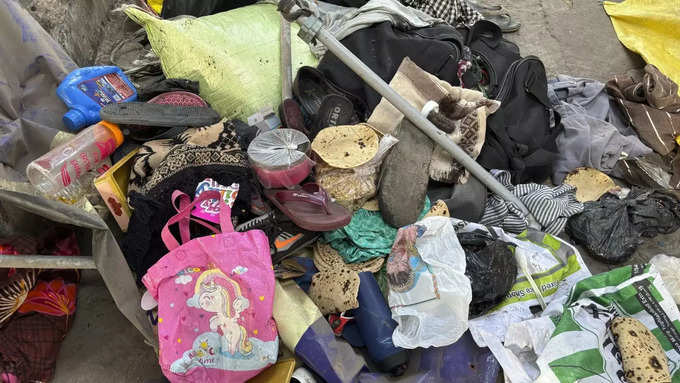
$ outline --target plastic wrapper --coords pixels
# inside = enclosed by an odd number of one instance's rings
[[[666,287],[675,301],[676,305],[680,305],[680,258],[669,256],[664,254],[660,254],[653,257],[649,262],[654,265],[659,273]]]
[[[479,231],[491,231],[501,240],[512,244],[516,247],[513,251],[517,265],[516,279],[512,287],[500,303],[484,314],[469,321],[470,332],[478,345],[484,347],[488,346],[496,354],[493,347],[502,343],[509,324],[533,318],[537,310],[543,308],[543,313],[559,312],[569,293],[570,288],[578,281],[591,275],[577,249],[563,240],[546,233],[530,229],[518,235],[507,234],[500,228],[490,227],[451,218],[457,234]]]
[[[367,163],[351,169],[343,169],[333,167],[321,161],[317,165],[315,169],[317,183],[328,192],[330,196],[334,198],[336,202],[353,211],[357,210],[363,206],[365,202],[374,197],[377,193],[377,184],[382,162],[388,152],[399,140],[389,134],[382,137],[376,155]]]
[[[492,236],[492,232],[474,231],[467,233],[458,233],[458,238],[466,254],[466,265],[465,274],[470,278],[472,289],[472,300],[470,306],[470,316],[475,317],[481,315],[501,302],[512,288],[517,278],[517,266],[513,252],[515,247],[513,244],[501,240]]]
[[[315,164],[307,155],[310,150],[310,141],[303,133],[292,129],[277,129],[260,133],[250,144],[247,151],[250,162],[259,180],[265,188],[271,188],[292,187],[298,184],[308,176]]]
[[[666,234],[676,231],[680,226],[680,207],[676,198],[663,193],[636,188],[632,190],[628,197],[622,200],[612,195],[605,196],[598,202],[586,203],[584,212],[570,218],[566,228],[567,232],[573,240],[587,248],[592,256],[606,263],[617,264],[623,263],[631,257],[642,242],[642,237],[651,238],[661,233]]]
[[[429,217],[399,230],[386,265],[389,290],[388,299],[393,319],[399,324],[392,336],[395,346],[412,349],[418,347],[439,347],[449,345],[458,340],[468,328],[468,307],[472,297],[470,281],[464,274],[465,268],[465,254],[457,238],[456,233],[449,219],[442,217]]]

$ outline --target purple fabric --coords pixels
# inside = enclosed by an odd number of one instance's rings
[[[349,344],[339,341],[334,334],[330,326],[323,316],[314,322],[302,336],[295,348],[296,355],[300,357],[309,368],[319,375],[328,383],[347,383],[355,381],[357,375],[364,366],[364,361],[354,351]]]
[[[407,372],[401,378],[388,378],[386,374],[370,373],[361,373],[358,378],[359,383],[440,383],[457,383],[473,382],[486,383],[495,383],[500,371],[500,366],[489,349],[477,347],[468,330],[456,343],[445,347],[422,349],[417,349],[412,352]]]

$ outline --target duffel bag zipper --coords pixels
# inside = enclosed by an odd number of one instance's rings
[[[411,33],[415,34],[424,39],[442,41],[446,42],[450,44],[455,48],[457,55],[457,56],[460,60],[462,53],[458,45],[455,41],[459,41],[462,45],[462,41],[456,40],[453,38],[442,39],[434,38],[434,37],[422,34],[417,30],[412,30]]]
[[[473,56],[478,58],[482,60],[489,74],[489,87],[493,87],[495,82],[497,81],[497,76],[495,70],[488,59],[487,58],[481,51],[470,49]]]
[[[515,74],[519,66],[527,62],[532,61],[536,61],[541,62],[538,58],[534,56],[527,56],[516,61],[512,63],[505,75],[502,83],[498,93],[496,97],[496,100],[503,102],[507,96],[507,93],[509,93],[512,84],[508,84],[513,82]],[[529,91],[524,84],[525,91]]]

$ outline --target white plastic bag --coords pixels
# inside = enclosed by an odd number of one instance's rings
[[[387,263],[387,277],[389,289],[388,299],[393,318],[398,324],[392,336],[393,341],[396,346],[410,349],[418,347],[442,347],[456,342],[468,328],[468,310],[472,295],[470,281],[464,274],[466,264],[464,251],[459,243],[454,229],[449,219],[442,217],[428,217],[412,225],[404,227],[399,230]]]
[[[658,254],[651,259],[650,263],[654,264],[657,270],[661,274],[661,278],[676,304],[676,305],[680,305],[680,258],[670,256],[663,254]]]

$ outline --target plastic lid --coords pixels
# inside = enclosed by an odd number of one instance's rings
[[[299,131],[291,129],[274,129],[260,134],[250,143],[247,151],[249,158],[256,166],[270,170],[287,169],[307,159],[306,155],[310,148],[310,144],[309,140],[304,134]]]
[[[85,117],[81,112],[76,109],[71,109],[65,113],[62,119],[63,123],[68,129],[72,131],[76,131],[80,130],[87,125]]]
[[[123,134],[119,127],[115,124],[110,122],[104,121],[100,121],[99,124],[106,127],[111,133],[114,137],[118,146],[122,144],[124,140]]]

